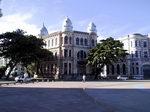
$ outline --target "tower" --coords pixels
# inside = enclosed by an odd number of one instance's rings
[[[90,40],[88,41],[91,41],[91,47],[95,47],[97,43],[97,30],[96,25],[92,22],[90,22],[88,26],[87,31],[88,32],[90,36]]]
[[[87,29],[87,32],[92,33],[98,34],[97,33],[96,25],[92,22],[90,22]]]
[[[40,31],[40,36],[47,36],[48,35],[48,31],[44,24],[43,25],[43,26]]]
[[[67,16],[63,22],[62,28],[62,32],[67,31],[73,31],[73,28],[71,20],[70,20]]]

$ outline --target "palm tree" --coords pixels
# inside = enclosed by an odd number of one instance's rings
[[[99,75],[102,71],[104,67],[105,66],[110,65],[116,62],[120,59],[121,59],[125,58],[127,54],[126,52],[127,51],[123,49],[123,42],[122,44],[119,40],[115,40],[111,37],[105,40],[101,40],[100,43],[97,44],[95,48],[91,49],[88,55],[87,60],[87,64],[92,66],[92,67],[94,71],[96,80],[98,77],[98,73]]]

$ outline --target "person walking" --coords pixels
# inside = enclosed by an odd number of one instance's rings
[[[86,78],[85,74],[83,74],[82,78],[83,82],[85,82]]]

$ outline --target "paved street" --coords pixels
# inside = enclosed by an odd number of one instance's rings
[[[150,99],[150,81],[130,81],[120,82],[122,81],[115,82],[111,81],[107,82],[108,81],[105,81],[101,82],[85,82],[87,83],[79,82],[40,82],[24,84],[20,84],[12,85],[14,84],[6,85],[2,85],[0,88],[0,110],[3,112],[149,112],[150,110],[149,106],[150,102],[149,97]]]

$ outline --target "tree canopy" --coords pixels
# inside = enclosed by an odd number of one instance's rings
[[[25,32],[21,30],[16,30],[18,31],[11,32],[7,32],[0,35],[0,56],[9,60],[8,65],[7,63],[6,68],[9,67],[11,68],[10,71],[16,66],[16,64],[21,62],[24,66],[26,66],[34,62],[40,61],[45,59],[52,58],[52,52],[51,52],[46,49],[44,49],[44,46],[45,44],[42,39],[36,37],[32,35],[25,35]],[[9,72],[8,76],[10,74]]]
[[[88,55],[87,60],[87,64],[92,66],[95,70],[96,76],[97,78],[97,75],[101,73],[104,66],[113,64],[114,63],[121,59],[125,58],[127,54],[126,52],[127,51],[123,49],[123,42],[122,44],[119,40],[115,40],[111,37],[104,40],[101,40],[100,43],[97,44],[95,48],[91,49]]]

